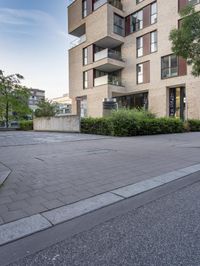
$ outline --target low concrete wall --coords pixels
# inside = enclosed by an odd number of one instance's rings
[[[69,132],[80,132],[80,117],[75,115],[66,115],[68,116],[56,117],[47,117],[35,118],[33,121],[33,129],[36,131],[50,131]]]

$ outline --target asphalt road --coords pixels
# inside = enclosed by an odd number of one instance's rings
[[[146,203],[139,207],[135,208],[134,198],[125,202],[123,206],[117,208],[121,211],[115,212],[115,217],[104,222],[99,218],[99,223],[84,231],[75,233],[72,237],[67,238],[67,230],[62,230],[62,235],[66,234],[66,240],[57,243],[39,252],[24,258],[10,265],[14,266],[35,265],[73,266],[77,265],[86,266],[124,266],[128,265],[132,266],[136,265],[147,266],[162,266],[166,265],[173,266],[200,266],[200,260],[200,172],[190,176],[196,178],[195,182],[191,184],[182,183],[182,187],[178,188],[178,182],[172,183],[164,191],[162,187],[156,192],[157,198],[152,201],[151,197],[146,194],[140,196],[139,203],[144,197],[149,198]],[[129,208],[129,211],[121,214],[122,209]],[[110,214],[116,205],[110,207]],[[40,237],[40,241],[45,240],[45,238]],[[92,217],[87,220],[92,222]],[[94,218],[99,215],[93,214]]]

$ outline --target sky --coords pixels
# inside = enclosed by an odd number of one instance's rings
[[[50,99],[54,97],[58,97],[68,92],[68,51],[71,40],[67,33],[67,7],[70,1],[64,0],[0,0],[0,68],[7,74],[18,73],[24,76],[25,79],[23,85],[29,87],[41,89],[46,91],[46,97]]]

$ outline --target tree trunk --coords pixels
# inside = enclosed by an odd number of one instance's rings
[[[6,128],[8,128],[9,124],[8,125],[9,119],[9,103],[7,99],[6,104]]]

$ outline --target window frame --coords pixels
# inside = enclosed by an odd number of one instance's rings
[[[171,54],[161,57],[161,78],[162,80],[170,78],[178,77],[179,75],[179,63],[178,56],[177,56],[174,54]],[[176,58],[177,66],[175,67],[172,67],[172,56],[175,56]],[[163,67],[163,60],[166,59],[167,57],[169,61],[168,63],[168,67]],[[169,75],[168,77],[164,77],[163,72],[165,70],[169,69],[167,70],[169,70]],[[174,68],[174,69],[176,68],[177,70],[176,75],[172,75],[172,71],[170,71]]]
[[[150,33],[150,53],[154,53],[158,51],[158,31],[156,30],[151,32]],[[152,39],[152,34],[155,34],[156,33],[156,41],[154,40],[153,42]],[[152,51],[152,45],[155,45],[156,43],[156,50]]]
[[[88,89],[88,71],[84,71],[83,74],[83,87],[84,91],[86,89]],[[87,84],[87,85],[86,86],[86,84]]]
[[[113,22],[113,31],[114,33],[123,37],[125,36],[125,18],[121,16],[116,13],[114,13]],[[122,21],[123,26],[122,24],[122,26],[118,24],[116,24],[116,20],[115,19],[116,17],[120,18]],[[120,31],[117,31],[114,29],[116,28],[120,29]],[[121,31],[121,33],[123,34],[118,33],[120,32]]]

